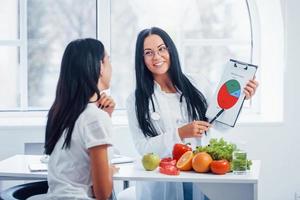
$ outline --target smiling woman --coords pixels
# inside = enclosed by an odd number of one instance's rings
[[[210,81],[212,85],[216,85],[218,81],[219,75],[223,69],[222,67],[229,57],[233,57],[240,60],[250,62],[252,56],[251,35],[251,29],[248,10],[246,1],[234,0],[219,1],[217,0],[205,0],[200,2],[195,0],[188,1],[172,0],[163,1],[155,0],[150,2],[146,1],[129,0],[128,3],[117,2],[113,0],[111,3],[111,29],[109,41],[111,41],[113,62],[116,66],[123,66],[122,69],[113,71],[114,76],[122,77],[130,75],[133,79],[116,79],[117,81],[112,80],[112,93],[116,98],[119,108],[123,108],[125,100],[129,92],[133,89],[134,85],[133,76],[134,72],[132,68],[133,64],[134,51],[127,51],[134,48],[132,41],[133,41],[138,31],[146,27],[157,26],[162,28],[168,32],[174,40],[178,49],[181,61],[183,65],[183,71],[190,75],[205,74],[206,78]],[[122,92],[115,92],[114,88],[122,88]],[[122,15],[122,22],[116,19]],[[158,51],[157,45],[153,50]],[[121,38],[130,38],[128,41]],[[119,45],[122,39],[122,46]],[[158,57],[158,52],[154,55]],[[166,6],[168,8],[166,13]]]
[[[152,73],[154,77],[154,79],[160,76],[162,78],[161,76],[165,76],[167,71],[169,70],[170,62],[169,55],[166,44],[163,42],[162,38],[157,35],[151,35],[145,39],[144,44],[144,53],[145,63],[147,67]],[[169,92],[173,92],[175,91],[171,91]]]

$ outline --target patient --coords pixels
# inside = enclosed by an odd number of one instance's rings
[[[48,167],[48,181],[49,187],[47,197],[51,199],[109,199],[112,193],[113,183],[112,176],[117,170],[114,166],[109,164],[108,157],[108,149],[112,144],[111,139],[112,125],[110,117],[115,108],[115,104],[113,99],[105,94],[99,92],[108,88],[110,83],[111,75],[111,66],[108,55],[105,50],[103,45],[100,41],[93,39],[80,39],[70,42],[65,50],[62,60],[60,74],[57,86],[55,100],[49,111],[46,128],[45,143],[45,153],[50,156]]]

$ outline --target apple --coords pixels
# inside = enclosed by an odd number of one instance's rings
[[[155,170],[158,166],[160,162],[160,158],[157,154],[151,153],[147,153],[149,154],[144,155],[142,159],[142,163],[144,168],[146,169],[144,170],[150,171]]]

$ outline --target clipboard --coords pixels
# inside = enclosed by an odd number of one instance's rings
[[[207,119],[208,118],[210,123],[216,121],[231,127],[234,127],[241,111],[245,99],[245,95],[243,92],[243,90],[249,80],[254,78],[255,74],[257,70],[258,66],[244,62],[232,59],[231,58],[226,65],[221,79],[218,85],[217,89],[209,103],[208,108],[206,114]]]

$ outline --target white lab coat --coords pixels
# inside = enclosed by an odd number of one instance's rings
[[[170,108],[159,85],[155,82],[153,98],[156,111],[160,114],[160,119],[155,121],[156,120],[151,119],[154,126],[159,133],[159,135],[154,137],[145,137],[139,126],[136,116],[135,103],[135,97],[134,93],[129,96],[127,100],[127,107],[129,128],[132,135],[133,141],[137,150],[141,156],[151,152],[158,154],[161,158],[172,156],[172,151],[174,143],[183,143],[187,142],[180,139],[178,132],[178,125],[170,120],[171,106]],[[182,183],[166,182],[144,182],[140,181],[136,186],[136,200],[184,200]],[[201,200],[204,198],[199,186],[197,184],[193,184],[193,200]],[[210,138],[210,133],[207,136],[203,135],[202,138],[196,139],[192,139],[195,146],[196,145],[207,144]],[[185,100],[184,97],[181,106],[181,114],[188,124],[188,119]],[[196,87],[207,97],[211,95],[207,89],[210,89],[207,84],[201,84],[202,88]],[[150,115],[153,111],[151,102],[149,107]]]

